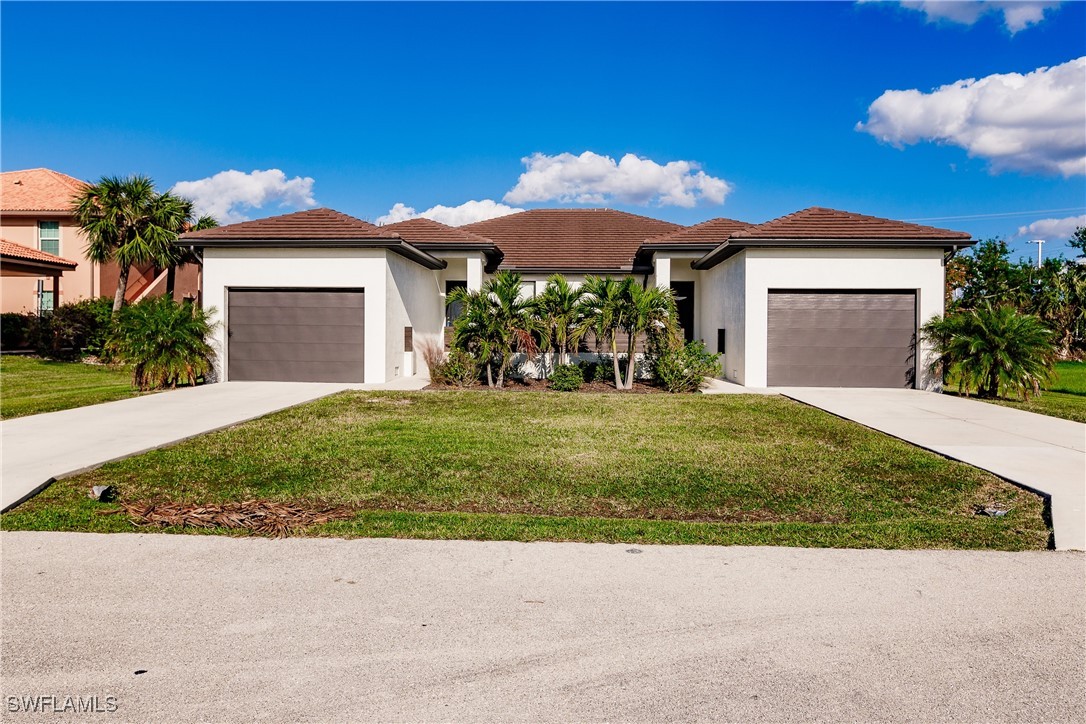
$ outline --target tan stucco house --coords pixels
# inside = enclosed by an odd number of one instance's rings
[[[86,239],[70,211],[71,199],[86,186],[86,182],[50,169],[40,168],[0,173],[0,239],[73,262],[78,267],[63,272],[62,276],[4,276],[0,296],[0,312],[31,312],[50,309],[61,303],[115,294],[119,275],[116,264],[97,265],[85,257]],[[131,269],[125,296],[129,302],[149,295],[165,293],[166,271],[145,265]],[[199,269],[194,264],[178,268],[174,296],[196,299],[199,293]]]

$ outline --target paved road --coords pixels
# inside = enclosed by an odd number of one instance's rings
[[[990,472],[1028,488],[1051,496],[1051,504],[1055,544],[1058,549],[1086,550],[1086,425],[1075,422],[969,399],[914,390],[815,388],[775,388],[781,394]]]
[[[1086,557],[1077,553],[916,552],[602,545],[298,539],[274,540],[198,536],[2,533],[2,696],[37,694],[116,696],[119,710],[94,721],[193,721],[684,720],[1083,721],[1086,717],[1086,608],[1082,606]],[[6,714],[12,722],[35,718]]]
[[[59,478],[121,458],[180,441],[196,435],[239,423],[349,388],[366,389],[391,388],[396,386],[318,383],[231,382],[176,390],[113,402],[3,421],[0,425],[3,452],[1,510],[21,501],[54,478]],[[416,384],[412,378],[401,382],[401,386]]]

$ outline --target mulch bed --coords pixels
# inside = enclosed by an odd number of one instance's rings
[[[640,394],[667,393],[665,389],[654,384],[636,380],[632,389],[619,391],[615,389],[613,382],[586,381],[577,392],[586,393]],[[550,388],[548,380],[539,380],[530,378],[506,379],[504,388],[492,390],[498,392],[510,391],[553,392],[559,392]],[[485,382],[479,381],[467,387],[459,387],[454,385],[436,384],[429,384],[424,390],[491,390]]]
[[[254,533],[284,537],[294,529],[351,517],[358,510],[345,506],[311,508],[268,501],[249,500],[241,502],[218,505],[196,505],[167,502],[152,503],[144,502],[118,504],[134,525],[143,526],[241,529]]]

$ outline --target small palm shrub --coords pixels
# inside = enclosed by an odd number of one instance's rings
[[[106,351],[117,361],[132,365],[134,385],[142,391],[175,386],[179,383],[194,384],[211,371],[214,353],[207,340],[214,326],[210,323],[210,312],[187,302],[177,302],[166,296],[149,298],[121,309],[116,319],[113,332],[106,344]]]
[[[655,375],[660,384],[669,392],[673,393],[698,391],[704,385],[704,377],[716,377],[721,373],[720,354],[710,353],[699,339],[688,343],[683,346],[661,351],[654,364]]]
[[[582,386],[584,379],[580,366],[571,364],[561,364],[556,366],[550,377],[550,387],[555,390],[565,392],[576,391]]]
[[[957,378],[966,394],[974,388],[979,396],[989,398],[1010,395],[1027,397],[1036,391],[1051,377],[1056,356],[1056,351],[1052,332],[1035,316],[1021,313],[1009,305],[995,307],[985,304],[975,309],[956,312],[932,320],[922,327],[922,335],[933,347],[938,357],[932,367],[934,374]]]
[[[0,315],[0,346],[8,350],[29,348],[31,346],[29,334],[32,320],[30,315],[17,312],[9,312]]]
[[[476,359],[467,351],[460,349],[452,349],[442,361],[430,367],[430,377],[432,383],[451,385],[464,388],[472,385],[480,378],[480,366]]]

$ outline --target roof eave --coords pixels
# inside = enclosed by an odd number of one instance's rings
[[[750,248],[935,248],[956,250],[974,245],[978,242],[972,238],[938,239],[831,239],[776,238],[733,238],[726,241],[704,256],[692,263],[692,268],[700,270],[709,269],[745,249]]]
[[[202,249],[207,248],[344,248],[383,249],[395,253],[432,270],[439,270],[447,267],[447,262],[437,258],[426,252],[399,239],[366,238],[362,239],[280,239],[258,238],[249,239],[229,238],[210,239],[183,235],[173,242],[178,245]]]

